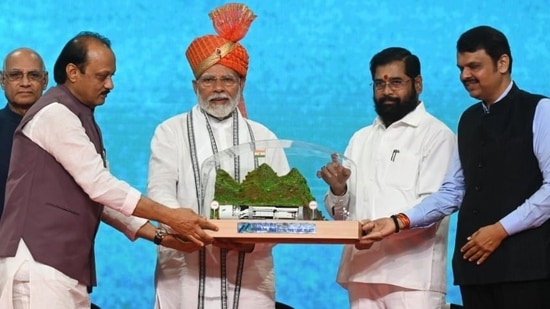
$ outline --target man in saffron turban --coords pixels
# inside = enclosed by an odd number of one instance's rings
[[[197,79],[208,69],[217,64],[233,70],[244,83],[247,74],[249,58],[247,51],[238,41],[242,39],[246,34],[250,25],[256,16],[245,5],[234,4],[230,4],[213,11],[209,15],[213,21],[214,27],[218,35],[207,35],[197,38],[191,43],[186,52],[186,56],[193,72],[195,78]],[[243,116],[246,117],[246,111],[243,98],[241,94],[238,104],[239,109]]]
[[[210,13],[217,35],[206,35],[193,40],[187,50],[186,55],[194,75],[192,84],[198,103],[189,111],[166,120],[157,127],[151,143],[151,156],[149,164],[148,191],[150,197],[173,207],[184,205],[200,212],[201,186],[203,175],[201,167],[205,160],[220,151],[241,144],[261,140],[276,139],[275,134],[260,123],[246,119],[242,102],[242,93],[248,68],[248,53],[238,41],[243,38],[255,16],[244,4],[227,4]],[[203,249],[196,247],[184,252],[159,246],[156,274],[156,308],[164,309],[195,308],[275,308],[274,278],[272,244],[241,244],[216,240]],[[230,170],[244,177],[243,171],[254,164],[241,156],[231,162]],[[275,168],[288,165],[285,158],[266,158],[266,162]],[[161,225],[158,233],[162,235],[168,227]]]

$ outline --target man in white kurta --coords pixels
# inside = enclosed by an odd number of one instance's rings
[[[187,128],[187,114],[181,114],[165,121],[157,128],[151,145],[152,152],[149,169],[148,193],[152,198],[173,206],[185,205],[199,211]],[[157,308],[196,308],[199,290],[199,251],[188,253],[159,246],[156,279]],[[241,308],[274,308],[274,275],[271,245],[256,244],[253,252],[246,254],[239,304]],[[199,105],[192,108],[194,135],[197,142],[197,155],[200,165],[207,158],[213,154],[205,124],[208,117],[218,149],[222,150],[232,146],[232,118],[221,121],[216,120],[201,113]],[[220,308],[220,249],[211,245],[206,248],[205,308]],[[242,118],[238,113],[240,143],[250,142],[248,123],[256,140],[276,139],[275,135],[264,126],[256,122]],[[238,253],[234,250],[230,250],[227,258],[228,304],[232,306],[235,283]],[[270,161],[270,165],[276,164]]]
[[[209,35],[194,39],[185,53],[194,75],[193,87],[198,103],[189,112],[172,117],[158,126],[152,139],[148,183],[148,195],[174,207],[186,206],[200,212],[201,186],[208,176],[204,174],[203,162],[210,157],[232,147],[256,141],[277,139],[275,134],[259,123],[246,119],[237,107],[244,107],[242,97],[248,66],[248,55],[244,47],[237,42],[245,33],[254,16],[246,6],[238,4],[230,4],[217,9],[210,14],[217,26],[216,17],[221,17],[221,27],[236,27],[240,29],[215,29],[221,35]],[[204,260],[201,264],[200,251],[185,252],[159,247],[156,274],[156,308],[167,309],[194,308],[235,308],[237,304],[239,308],[275,308],[274,275],[271,244],[256,244],[251,252],[245,253],[240,284],[238,278],[239,255],[243,254],[238,245],[229,246],[226,259],[221,257],[219,248],[225,245],[216,241],[205,248]],[[220,167],[241,181],[256,165],[253,154],[237,155],[235,159],[221,161]],[[285,156],[266,154],[261,163],[268,163],[276,172],[288,170]],[[228,22],[227,18],[235,17],[237,13],[243,15],[234,22]],[[226,267],[226,276],[222,276],[221,267]],[[231,16],[222,17],[227,11],[232,11]],[[227,33],[241,33],[238,38]],[[223,281],[228,284],[224,289]]]
[[[376,55],[371,62],[375,104],[378,115],[373,124],[357,131],[352,137],[345,152],[345,156],[355,163],[355,170],[343,185],[332,182],[337,173],[337,166],[326,165],[319,174],[332,186],[324,203],[336,219],[343,219],[342,214],[348,214],[349,219],[361,220],[393,215],[405,210],[438,189],[445,173],[455,144],[455,137],[445,125],[427,112],[424,105],[418,98],[422,88],[419,59],[403,48],[389,48]],[[368,249],[345,245],[337,280],[348,291],[352,308],[440,308],[444,303],[446,291],[446,267],[448,219],[424,229],[408,230],[395,234],[385,242],[376,243]]]

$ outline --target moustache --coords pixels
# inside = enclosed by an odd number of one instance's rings
[[[225,94],[214,94],[210,96],[206,99],[209,101],[219,99],[226,99],[230,100],[232,98],[229,95]]]
[[[477,79],[473,78],[468,78],[466,79],[465,79],[461,82],[465,85],[469,83],[477,83],[478,81]]]
[[[379,99],[378,102],[381,103],[388,101],[396,103],[400,103],[401,101],[401,99],[397,97],[394,97],[385,95]]]

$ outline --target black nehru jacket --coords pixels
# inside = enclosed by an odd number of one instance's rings
[[[538,228],[527,230],[507,238],[501,244],[482,265],[464,260],[460,248],[467,242],[467,238],[480,228],[497,222],[515,209],[541,187],[543,178],[533,151],[533,120],[537,104],[543,97],[522,91],[514,85],[508,94],[502,100],[490,106],[490,113],[484,113],[481,102],[470,107],[463,114],[460,120],[458,130],[458,139],[459,155],[464,174],[465,194],[458,216],[455,251],[453,259],[454,283],[459,285],[496,283],[525,281],[550,278],[550,222],[546,222]]]
[[[0,110],[0,218],[3,211],[5,191],[6,181],[8,174],[14,132],[21,120],[22,116],[13,112],[7,104],[3,109]]]

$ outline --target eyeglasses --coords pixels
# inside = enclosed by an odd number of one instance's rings
[[[13,70],[13,71],[4,72],[4,76],[6,76],[7,77],[9,81],[18,81],[22,80],[25,75],[26,75],[29,80],[35,82],[42,81],[42,80],[44,76],[44,72],[38,71],[29,71],[25,73],[21,71],[17,70]]]
[[[410,82],[412,80],[410,79],[404,80],[400,78],[393,78],[388,81],[388,82],[381,80],[377,80],[373,81],[372,85],[376,91],[383,91],[388,85],[391,90],[398,90],[404,87],[406,83]]]
[[[238,82],[239,80],[240,79],[234,76],[222,76],[221,78],[217,78],[212,76],[204,76],[206,77],[202,77],[197,80],[200,86],[204,88],[210,88],[216,85],[217,85],[218,81],[220,81],[223,87],[231,87],[235,86]]]

